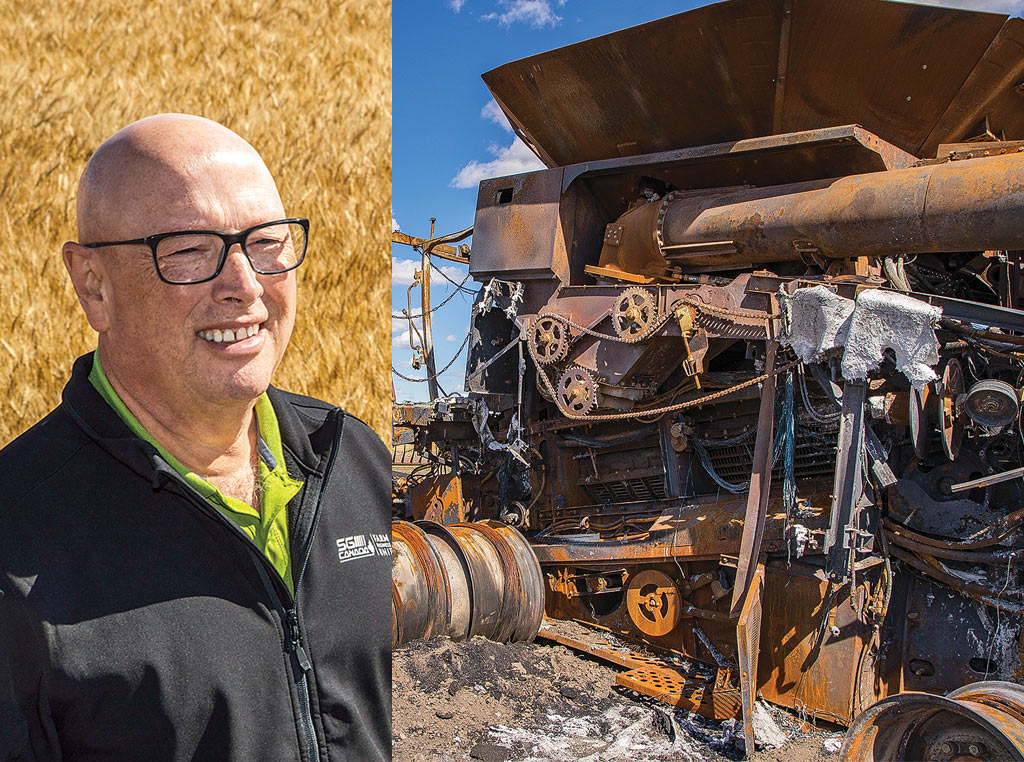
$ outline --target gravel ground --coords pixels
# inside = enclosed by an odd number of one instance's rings
[[[500,644],[478,638],[459,643],[442,638],[412,643],[393,653],[393,762],[461,762],[468,759],[486,762],[612,762],[616,760],[717,761],[742,759],[742,732],[735,721],[715,722],[646,698],[614,684],[617,669],[547,642]],[[842,735],[834,730],[808,732],[789,714],[763,704],[759,713],[782,746],[758,750],[750,759],[754,762],[837,762]],[[555,626],[578,638],[579,626],[560,622]]]

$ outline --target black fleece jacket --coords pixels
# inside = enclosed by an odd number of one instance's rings
[[[0,759],[117,761],[204,760],[251,762],[390,759],[390,458],[380,439],[360,421],[322,402],[272,389],[268,392],[280,424],[288,470],[306,483],[288,507],[296,595],[295,600],[257,547],[161,460],[153,448],[133,435],[87,380],[92,361],[90,354],[77,361],[59,407],[0,453]]]

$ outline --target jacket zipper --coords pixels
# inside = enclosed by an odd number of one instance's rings
[[[303,646],[296,605],[293,597],[291,609],[284,606],[267,571],[262,563],[257,563],[256,568],[263,583],[270,595],[275,608],[281,613],[286,632],[287,648],[292,658],[293,676],[296,686],[299,713],[300,739],[310,762],[320,762],[319,747],[312,718],[310,688],[307,674],[311,668],[311,664]],[[319,499],[315,510],[319,511]],[[277,575],[276,569],[272,572]]]
[[[321,505],[336,461],[339,443],[335,435],[328,463],[313,510],[313,522],[305,547],[301,566],[294,582],[295,596],[288,595],[291,604],[290,608],[285,607],[267,570],[268,565],[273,575],[280,579],[280,575],[265,556],[246,534],[197,492],[176,471],[164,472],[186,490],[185,495],[207,515],[211,515],[242,538],[251,552],[258,557],[256,567],[260,577],[272,600],[273,605],[282,616],[282,621],[286,631],[287,645],[293,661],[293,677],[297,688],[301,737],[309,762],[320,762],[319,746],[312,717],[310,686],[306,675],[313,667],[302,644],[302,636],[297,606],[297,593],[311,553],[312,540],[319,522]],[[334,412],[335,427],[337,431],[339,413]]]
[[[311,552],[312,539],[318,526],[323,501],[337,457],[339,446],[338,436],[334,436],[331,452],[314,508],[313,519],[299,572],[294,581],[296,595],[292,600],[292,607],[287,613],[292,642],[293,652],[300,670],[298,683],[299,705],[303,721],[307,726],[307,738],[310,759],[314,762],[320,762],[319,750],[312,719],[310,700],[310,687],[305,676],[312,666],[302,646],[302,635],[297,605],[297,595]],[[337,434],[339,412],[335,413],[335,429]],[[269,564],[264,554],[259,555]]]

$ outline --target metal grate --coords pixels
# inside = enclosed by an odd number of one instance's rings
[[[826,445],[818,436],[830,440],[836,439],[838,429],[814,429],[812,434],[798,428],[795,452],[795,475],[797,479],[831,476],[834,470],[836,456],[835,447]],[[713,440],[707,442],[707,448],[715,471],[719,476],[727,481],[739,483],[747,480],[750,476],[752,465],[754,442],[752,438],[743,444],[718,448],[713,446]],[[781,459],[773,471],[773,478],[783,478]]]
[[[663,476],[648,476],[648,477],[589,484],[586,489],[593,501],[600,504],[627,502],[641,500],[660,500],[665,499],[666,495]]]

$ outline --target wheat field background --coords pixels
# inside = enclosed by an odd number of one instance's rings
[[[78,177],[92,151],[119,127],[156,112],[185,112],[212,118],[235,130],[258,149],[277,180],[287,214],[311,218],[310,251],[298,273],[299,311],[291,344],[274,384],[344,406],[390,441],[390,323],[391,5],[384,0],[207,0],[202,3],[101,0],[48,3],[0,0],[4,28],[0,45],[0,447],[57,405],[74,358],[95,347],[95,338],[78,305],[60,259],[61,242],[75,239],[75,193]]]

